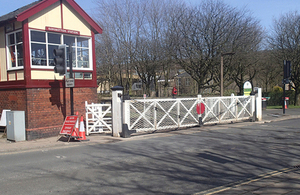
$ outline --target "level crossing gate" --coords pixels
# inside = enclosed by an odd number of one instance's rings
[[[123,113],[124,117],[124,121],[128,126],[130,130],[143,131],[165,129],[183,127],[194,126],[198,124],[198,118],[196,110],[197,102],[197,98],[180,98],[176,99],[145,99],[129,100],[125,100]]]
[[[204,124],[225,123],[236,121],[239,121],[252,118],[254,116],[255,104],[255,96],[240,96],[218,97],[203,97],[199,96],[196,98],[188,98],[166,99],[149,99],[125,100],[123,108],[124,123],[128,125],[128,130],[145,131],[150,131],[162,129],[189,127],[199,125],[199,117]],[[197,114],[197,105],[203,104],[205,109],[202,114]]]
[[[164,129],[174,129],[184,127],[190,127],[199,125],[199,118],[203,124],[229,123],[244,120],[253,119],[255,110],[255,96],[235,96],[213,97],[203,97],[199,94],[197,98],[156,99],[139,99],[119,101],[122,105],[122,123],[127,125],[129,130],[134,130],[138,132],[143,131],[152,131]],[[111,104],[86,104],[86,134],[108,132],[112,132],[112,121]],[[197,112],[197,107],[202,103],[205,109],[200,113]]]
[[[91,103],[93,104],[88,104],[86,100],[85,104],[86,112],[86,135],[93,134],[91,133],[96,133],[111,132],[112,130],[112,122],[111,108],[111,104],[97,104]]]

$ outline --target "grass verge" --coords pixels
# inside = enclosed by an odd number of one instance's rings
[[[282,109],[282,106],[267,106],[267,109]],[[300,106],[289,105],[288,107],[289,109],[300,108]]]

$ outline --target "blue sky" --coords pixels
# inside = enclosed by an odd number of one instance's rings
[[[254,17],[261,21],[261,25],[268,30],[269,30],[272,23],[274,17],[277,18],[282,14],[284,14],[290,11],[294,11],[299,10],[300,12],[300,0],[222,0],[227,4],[239,8],[245,8],[251,11]],[[15,10],[16,9],[23,6],[35,1],[36,0],[0,0],[1,7],[0,10],[0,16]],[[89,14],[91,14],[93,9],[93,2],[97,0],[74,0]],[[201,0],[186,0],[187,3],[197,4]]]

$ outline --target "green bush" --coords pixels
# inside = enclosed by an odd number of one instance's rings
[[[265,97],[269,97],[271,98],[267,101],[267,105],[270,106],[278,106],[282,105],[283,92],[279,90],[274,90],[270,92],[266,92],[262,94],[264,98]],[[295,92],[293,91],[286,91],[286,97],[289,97],[289,104],[294,104],[294,98]]]

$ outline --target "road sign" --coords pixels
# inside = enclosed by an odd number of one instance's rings
[[[250,96],[252,90],[252,86],[250,82],[248,81],[246,81],[243,86],[244,90],[244,96]]]
[[[65,79],[65,87],[70,88],[70,87],[74,87],[75,85],[75,83],[74,78],[67,78],[69,79]]]
[[[178,92],[176,88],[177,87],[173,87],[172,93],[173,95],[177,95],[177,91]]]
[[[198,102],[196,109],[198,114],[203,114],[205,110],[205,105],[202,103],[199,104]]]
[[[71,116],[67,116],[65,120],[62,128],[60,132],[60,134],[67,135],[71,135],[75,125],[77,121],[78,117],[77,115],[73,115]]]

